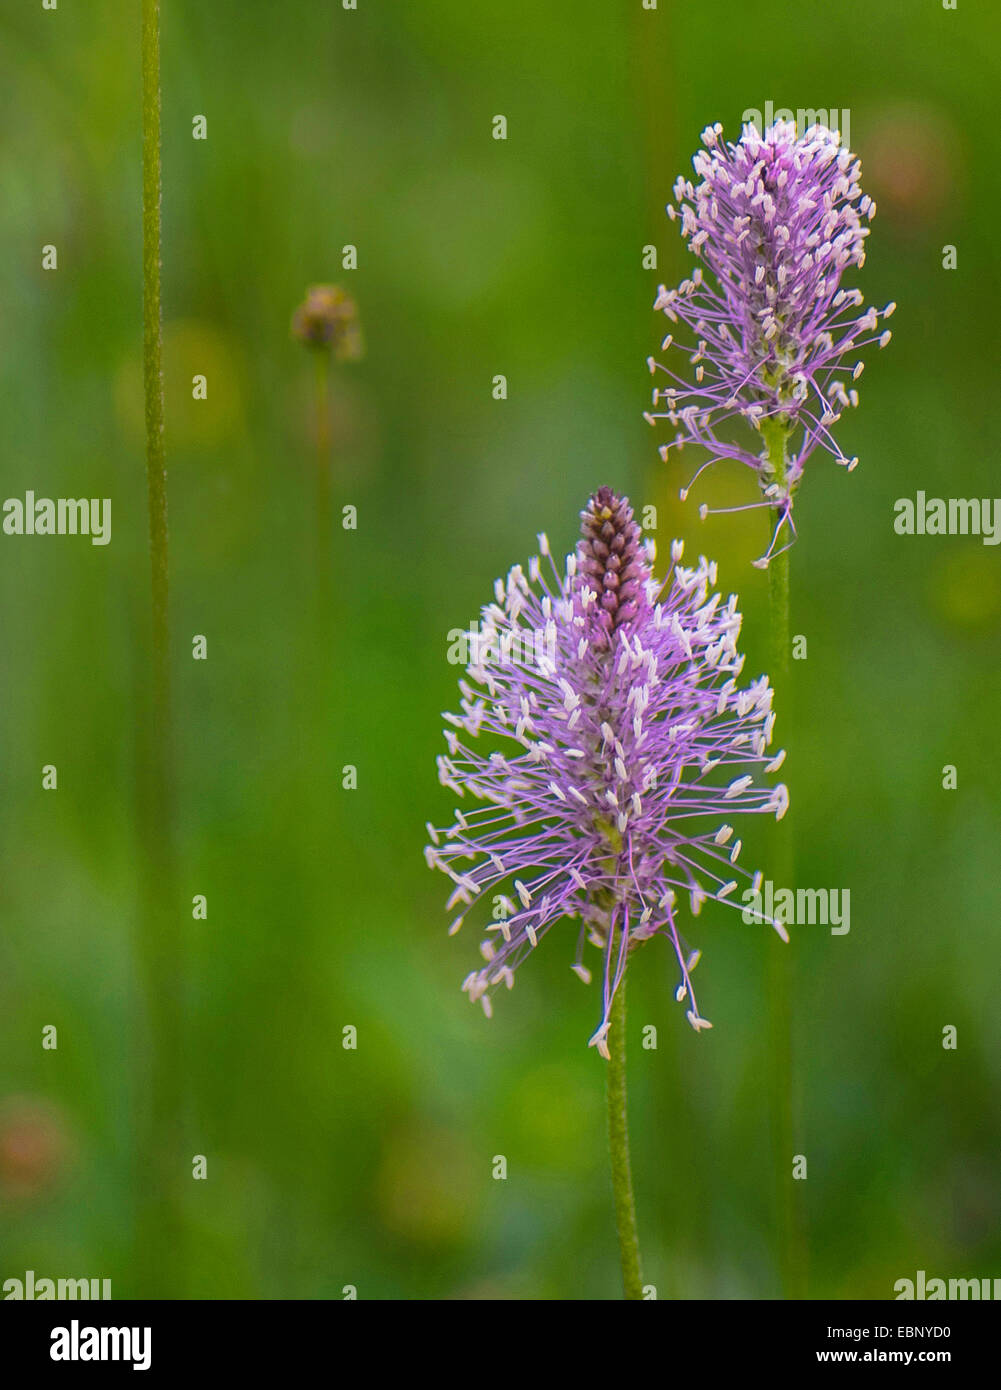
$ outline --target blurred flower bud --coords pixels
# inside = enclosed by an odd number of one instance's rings
[[[338,286],[320,285],[310,287],[302,304],[294,312],[291,327],[292,335],[309,347],[331,351],[336,361],[351,361],[360,359],[363,354],[363,344],[356,303],[352,296]]]
[[[21,1200],[34,1198],[53,1186],[66,1166],[70,1147],[66,1126],[59,1112],[48,1104],[34,1097],[11,1097],[0,1106],[0,1193],[7,1200]]]
[[[882,211],[898,233],[909,238],[923,237],[947,208],[951,217],[963,203],[962,150],[956,131],[942,112],[930,105],[894,104],[874,113],[869,123],[865,162],[867,178],[876,193]]]

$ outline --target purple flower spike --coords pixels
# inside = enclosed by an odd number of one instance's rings
[[[698,956],[683,943],[677,924],[679,895],[687,895],[693,915],[709,897],[738,907],[731,896],[748,872],[736,866],[741,846],[730,823],[747,812],[785,813],[787,788],[756,785],[756,773],[777,771],[785,754],[768,754],[773,729],[772,692],[766,676],[738,688],[743,659],[735,648],[741,621],[734,598],[710,594],[717,568],[702,558],[694,569],[681,567],[682,543],[673,542],[669,575],[662,585],[652,578],[653,544],[643,540],[627,500],[603,486],[582,513],[582,539],[559,573],[544,535],[526,573],[519,564],[496,587],[496,602],[483,609],[478,651],[460,684],[461,714],[446,714],[448,753],[438,759],[441,784],[484,804],[456,815],[448,829],[428,828],[427,862],[454,881],[448,908],[462,907],[449,932],[457,932],[469,910],[482,903],[492,915],[480,951],[487,964],[467,977],[462,988],[490,1014],[490,990],[513,985],[515,968],[564,917],[580,920],[574,972],[589,983],[583,952],[588,942],[603,953],[603,1012],[591,1042],[606,1057],[611,1005],[631,951],[655,935],[669,939],[681,973],[675,998],[691,1000],[686,1016],[695,1030],[711,1027],[697,1007],[690,977]],[[488,742],[481,752],[470,745],[481,736]],[[512,651],[533,659],[511,661]]]
[[[680,206],[681,234],[702,264],[677,289],[660,288],[655,307],[691,332],[692,341],[680,342],[668,334],[661,349],[685,353],[694,371],[694,383],[650,358],[651,373],[663,373],[672,384],[654,390],[649,423],[666,418],[678,433],[660,449],[662,457],[690,442],[711,455],[681,492],[682,500],[701,471],[719,458],[737,459],[757,472],[764,500],[749,505],[772,508],[776,518],[771,544],[756,565],[766,568],[785,527],[791,532],[783,550],[794,542],[793,499],[808,458],[819,445],[851,472],[859,459],[845,457],[831,430],[845,409],[858,405],[856,382],[864,367],[854,354],[873,341],[884,347],[892,335],[878,323],[892,314],[895,304],[862,312],[862,293],[840,287],[844,272],[865,262],[865,241],[876,206],[859,186],[860,162],[841,143],[840,134],[816,124],[798,138],[795,124],[779,121],[761,134],[749,124],[736,145],[723,141],[719,123],[702,133],[703,149],[692,160],[698,183],[679,177],[674,191]],[[742,419],[759,438],[747,446],[718,434]]]

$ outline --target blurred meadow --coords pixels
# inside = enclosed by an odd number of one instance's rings
[[[851,933],[801,928],[788,947],[711,904],[692,929],[710,1035],[687,1028],[665,943],[646,946],[630,971],[632,1145],[646,1274],[662,1298],[780,1296],[772,1230],[765,980],[768,952],[792,952],[797,1134],[811,1296],[888,1298],[902,1276],[1001,1276],[999,1041],[1001,552],[970,537],[898,537],[892,507],[899,496],[997,496],[1000,172],[986,155],[1001,83],[1001,16],[982,7],[876,0],[772,8],[630,0],[382,3],[163,0],[164,322],[172,600],[177,947],[185,1021],[173,1193],[151,1192],[134,1144],[148,1070],[148,1012],[135,960],[142,870],[136,737],[150,612],[141,375],[139,6],[95,0],[85,6],[5,6],[0,21],[0,390],[4,404],[3,496],[111,497],[112,543],[0,536],[0,1276],[110,1277],[115,1296],[342,1298],[581,1299],[619,1296],[605,1138],[603,1061],[588,1046],[600,999],[570,974],[576,927],[552,933],[488,1023],[458,988],[479,961],[475,931],[448,939],[444,881],[424,866],[425,820],[446,823],[453,801],[436,780],[442,711],[456,704],[446,633],[476,618],[497,576],[535,551],[538,530],[565,552],[589,491],[606,482],[657,508],[661,555],[675,534],[719,561],[720,587],[741,594],[748,675],[767,662],[767,578],[749,564],[767,541],[761,513],[699,520],[698,502],[754,501],[750,474],[716,468],[680,503],[694,460],[659,462],[645,361],[666,330],[651,303],[692,264],[663,207],[712,120],[735,139],[745,108],[847,108],[865,187],[879,205],[859,283],[870,303],[898,302],[891,347],[873,354],[839,438],[862,462],[851,477],[817,454],[798,498],[791,630],[808,638],[787,719],[779,707],[801,884],[851,890]],[[343,283],[360,305],[367,356],[334,371],[335,507],[357,506],[358,530],[333,529],[324,612],[316,618],[312,365],[288,324],[309,284]],[[178,1244],[136,1252],[137,1207],[162,1199],[180,1207]],[[657,1050],[639,1047],[641,1025],[657,1025]],[[58,271],[41,269],[43,245],[58,246]],[[208,660],[192,661],[193,635],[206,636]]]

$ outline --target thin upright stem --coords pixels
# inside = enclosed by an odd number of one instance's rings
[[[790,627],[790,550],[785,550],[772,559],[768,567],[771,646],[770,674],[773,685],[785,695],[789,675],[791,642]]]
[[[795,1141],[793,1098],[792,998],[790,949],[776,937],[769,939],[767,967],[768,1021],[777,1246],[782,1284],[788,1298],[804,1297],[804,1250],[792,1173]],[[791,713],[790,549],[783,549],[769,563],[770,675],[783,725],[787,728]],[[775,826],[770,871],[776,887],[794,889],[794,848],[790,822],[786,820]],[[777,425],[765,436],[769,461],[780,486],[784,484],[788,465],[788,430]],[[770,525],[776,519],[769,511]]]
[[[143,0],[141,32],[142,83],[143,367],[152,605],[149,712],[140,729],[140,815],[142,902],[138,925],[137,952],[149,1038],[149,1062],[139,1078],[146,1114],[139,1154],[139,1193],[137,1277],[143,1296],[177,1295],[174,1271],[179,1263],[178,1219],[172,1194],[179,1182],[178,1136],[180,1111],[181,1043],[180,967],[173,889],[174,876],[170,760],[171,718],[168,603],[167,484],[164,445],[164,402],[162,370],[160,0]]]
[[[629,1144],[626,1071],[626,1014],[625,997],[626,977],[624,973],[612,1003],[608,1041],[610,1057],[607,1066],[608,1131],[613,1194],[624,1292],[626,1300],[643,1300],[643,1286]]]
[[[316,518],[318,598],[322,608],[326,606],[331,565],[332,508],[332,426],[330,392],[331,388],[331,353],[328,347],[315,349],[316,457]]]
[[[162,366],[161,259],[161,108],[160,85],[160,0],[142,0],[143,173],[143,261],[144,379],[147,475],[152,576],[153,640],[158,692],[167,691],[168,611],[168,559],[166,474],[163,435],[164,409]]]
[[[773,1138],[776,1190],[776,1214],[782,1281],[787,1297],[801,1297],[802,1265],[792,1169],[794,1149],[791,988],[789,948],[776,937],[768,942],[767,979],[769,1006],[769,1046],[771,1063]],[[788,699],[790,636],[789,601],[789,551],[774,558],[769,568],[772,662],[771,678],[782,701]],[[794,850],[788,823],[775,826],[771,871],[776,887],[794,889]]]

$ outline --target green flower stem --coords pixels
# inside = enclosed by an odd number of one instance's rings
[[[151,548],[154,652],[157,694],[164,694],[168,688],[168,562],[166,474],[163,436],[164,408],[162,368],[161,255],[161,111],[160,88],[160,0],[142,0],[143,161],[143,295],[144,347],[143,358],[146,436],[146,464]]]
[[[766,977],[769,1010],[768,1035],[770,1064],[776,1230],[779,1265],[783,1288],[788,1299],[805,1297],[805,1269],[804,1248],[792,1171],[795,1140],[793,1105],[792,993],[790,947],[775,937],[768,942]],[[777,708],[787,729],[792,715],[790,671],[791,640],[790,625],[790,550],[785,550],[769,563],[770,677],[777,696]],[[775,825],[771,869],[773,880],[778,887],[794,889],[794,847],[789,820]],[[769,462],[779,487],[784,485],[788,461],[788,426],[776,420],[763,430]],[[770,524],[775,520],[772,512],[768,512]]]
[[[785,695],[789,676],[791,639],[790,628],[790,551],[786,550],[771,561],[768,568],[771,641],[771,658],[770,673],[774,685]]]
[[[151,571],[152,616],[149,713],[140,731],[140,815],[142,902],[137,931],[137,956],[148,1034],[148,1059],[142,1060],[139,1081],[144,1114],[139,1150],[136,1275],[140,1297],[177,1296],[177,1274],[181,1261],[176,1193],[180,1180],[181,992],[180,957],[175,910],[170,743],[171,718],[168,607],[168,541],[162,362],[160,0],[143,0],[141,30],[142,111],[143,367]]]
[[[331,575],[332,513],[332,439],[333,435],[331,412],[331,350],[325,346],[314,349],[315,365],[315,399],[316,471],[315,486],[318,599],[322,610],[327,606],[329,582]]]
[[[624,1291],[626,1300],[643,1300],[643,1287],[628,1134],[626,1067],[625,991],[626,977],[624,973],[612,1004],[608,1041],[610,1056],[607,1066],[608,1130],[613,1193]]]

